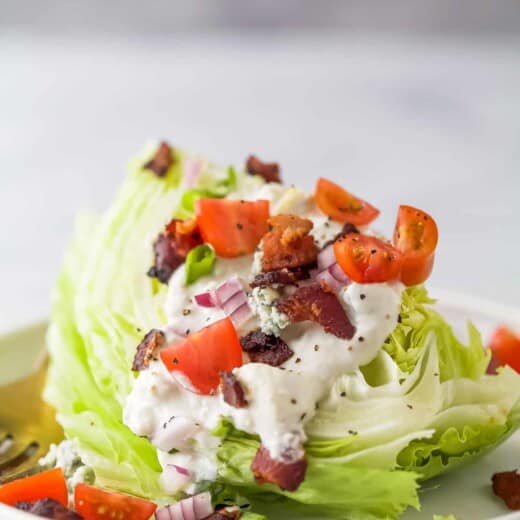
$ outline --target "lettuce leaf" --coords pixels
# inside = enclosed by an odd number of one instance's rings
[[[262,501],[273,502],[265,495],[274,494],[286,499],[275,504],[287,514],[294,514],[296,518],[302,518],[306,515],[325,515],[335,518],[360,518],[366,515],[372,515],[377,518],[385,517],[394,518],[408,506],[419,507],[417,492],[417,475],[409,471],[397,471],[352,467],[347,463],[326,463],[311,457],[305,480],[296,492],[285,492],[272,485],[256,486],[249,467],[259,445],[259,441],[244,435],[239,431],[229,436],[218,451],[219,467],[219,479],[254,500],[255,508],[262,512],[265,506]]]
[[[455,336],[452,329],[440,315],[427,306],[436,302],[431,299],[423,286],[408,287],[402,294],[401,321],[385,342],[384,348],[392,357],[403,372],[409,372],[415,367],[430,333],[435,333],[439,355],[440,375],[442,381],[460,377],[477,379],[484,374],[489,363],[490,355],[489,351],[483,347],[482,341],[479,333],[472,324],[468,324],[469,342],[468,346],[463,345]]]

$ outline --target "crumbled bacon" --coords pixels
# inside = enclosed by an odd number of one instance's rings
[[[41,517],[57,520],[82,520],[83,517],[69,509],[56,500],[49,498],[45,498],[29,502],[18,502],[15,504],[15,508],[32,514]]]
[[[165,336],[163,332],[156,329],[151,329],[144,337],[137,348],[132,367],[132,370],[139,371],[147,369],[151,361],[157,358],[157,352],[165,344]]]
[[[520,474],[516,471],[507,471],[494,474],[492,478],[492,485],[494,493],[504,501],[510,510],[520,510]]]
[[[157,278],[162,283],[167,284],[172,274],[185,260],[186,256],[191,249],[202,243],[202,240],[199,232],[195,220],[184,221],[178,219],[174,219],[166,225],[164,232],[159,234],[153,245],[154,253],[154,264],[148,271],[148,276]]]
[[[173,150],[169,144],[165,142],[161,142],[154,155],[148,162],[144,164],[143,168],[149,170],[153,171],[158,177],[164,177],[172,164],[173,164],[174,160]]]
[[[263,254],[261,263],[262,265],[262,271],[266,272],[280,270],[284,268],[294,268],[314,264],[317,258],[317,248],[314,239],[309,233],[313,226],[312,221],[294,215],[284,214],[274,216],[269,219],[270,231],[262,238],[262,246]]]
[[[260,329],[256,329],[240,339],[241,347],[249,356],[252,362],[268,364],[275,367],[280,365],[292,357],[293,352],[285,342],[280,338],[271,334],[266,334]]]
[[[278,163],[265,163],[263,162],[255,156],[251,154],[248,158],[246,162],[246,171],[250,174],[255,175],[259,175],[264,178],[265,182],[274,182],[281,183],[280,175],[280,171]]]
[[[263,287],[271,285],[293,285],[300,281],[310,279],[310,270],[316,267],[316,264],[306,266],[302,266],[293,268],[285,268],[274,271],[258,273],[250,284],[251,288],[259,287]]]
[[[220,385],[224,400],[228,404],[236,408],[242,408],[248,406],[243,387],[232,372],[220,372]]]
[[[350,223],[345,223],[341,231],[332,239],[328,241],[322,246],[322,250],[332,244],[337,240],[346,236],[350,234],[358,234],[360,233],[356,226]]]
[[[241,516],[241,512],[239,509],[235,509],[225,508],[226,509],[221,509],[213,513],[209,516],[204,518],[203,520],[239,520]]]
[[[346,314],[344,309],[335,294],[325,290],[317,283],[298,288],[294,294],[276,303],[279,310],[287,314],[292,322],[298,322],[310,320],[318,323],[323,327],[325,331],[343,339],[351,339],[355,333],[355,329]]]
[[[282,490],[291,491],[295,491],[304,480],[307,467],[307,461],[304,457],[291,463],[286,463],[273,459],[266,448],[261,446],[258,450],[254,459],[251,465],[251,470],[254,474],[256,483],[261,484],[268,482],[278,485]]]

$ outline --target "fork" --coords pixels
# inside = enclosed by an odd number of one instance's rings
[[[51,444],[60,442],[63,438],[63,431],[55,418],[55,410],[42,399],[41,395],[46,376],[48,363],[44,360],[37,371],[26,377],[4,386],[0,386],[0,484],[25,476],[36,473],[42,469],[38,464],[38,459],[46,454]]]

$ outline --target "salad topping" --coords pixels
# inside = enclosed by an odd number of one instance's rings
[[[168,171],[170,167],[174,162],[174,155],[172,147],[166,142],[161,142],[152,158],[142,166],[147,170],[151,170],[158,177],[164,177]]]
[[[161,330],[153,329],[146,334],[141,342],[138,346],[131,370],[138,371],[143,370],[149,367],[150,362],[157,359],[159,349],[165,344],[165,335]]]
[[[246,170],[249,174],[261,176],[266,182],[272,182],[279,183],[281,182],[280,173],[280,169],[278,163],[267,163],[263,162],[255,156],[252,155],[247,158],[246,165]]]

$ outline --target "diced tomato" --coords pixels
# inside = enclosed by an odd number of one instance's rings
[[[124,520],[149,520],[157,508],[156,504],[140,498],[120,493],[105,490],[85,484],[80,483],[76,485],[74,492],[74,503],[76,511],[86,520],[109,520],[113,519]]]
[[[319,178],[315,191],[315,200],[319,208],[327,215],[335,221],[357,225],[366,225],[373,221],[380,213],[378,209],[361,199],[348,192],[338,185],[324,178]]]
[[[508,365],[515,370],[520,373],[520,337],[514,333],[506,326],[500,326],[495,331],[489,343],[489,346],[492,351],[495,362],[498,366]]]
[[[13,505],[20,501],[34,501],[45,498],[51,498],[67,506],[68,499],[66,482],[61,468],[57,468],[41,472],[31,476],[12,481],[6,484],[0,485],[0,503]]]
[[[408,286],[420,284],[428,278],[432,271],[436,246],[438,241],[438,231],[436,223],[430,215],[419,209],[410,206],[400,205],[393,238],[393,245],[403,254],[403,264],[401,278],[404,284]]]
[[[195,207],[197,220],[203,240],[212,245],[218,255],[224,257],[233,257],[253,253],[264,234],[268,232],[269,200],[248,201],[225,199],[203,199],[196,200]]]
[[[349,278],[358,283],[373,283],[384,282],[398,279],[400,275],[402,263],[402,258],[400,253],[392,246],[375,237],[358,234],[351,234],[337,240],[334,244],[334,252],[338,263]]]
[[[242,365],[242,351],[238,335],[232,322],[228,317],[204,328],[188,337],[179,343],[173,344],[160,353],[161,359],[169,371],[179,371],[188,377],[194,387],[204,394],[211,394],[219,385],[220,371],[230,371]]]

